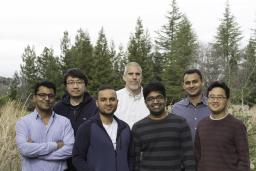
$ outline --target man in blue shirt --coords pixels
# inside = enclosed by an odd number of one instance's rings
[[[62,171],[66,169],[67,165],[65,160],[72,155],[72,150],[74,142],[74,132],[71,126],[70,120],[63,116],[54,113],[52,109],[56,92],[56,88],[54,84],[47,81],[36,83],[33,97],[33,101],[35,105],[35,111],[23,117],[17,121],[16,126],[16,142],[19,151],[21,155],[22,167],[22,171]]]
[[[185,71],[185,72],[183,76],[183,88],[187,95],[187,97],[178,102],[173,105],[172,112],[173,113],[182,117],[185,118],[191,130],[193,142],[194,142],[195,134],[197,127],[198,122],[204,118],[205,117],[210,115],[211,113],[208,107],[206,98],[203,94],[203,89],[204,83],[203,78],[201,72],[197,69],[192,69]]]

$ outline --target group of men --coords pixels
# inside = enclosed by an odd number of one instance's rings
[[[142,88],[142,69],[138,63],[130,62],[125,67],[123,78],[126,87],[116,92],[110,85],[103,85],[98,89],[95,101],[87,91],[88,79],[79,69],[74,68],[67,71],[64,77],[64,82],[66,93],[60,101],[54,104],[56,89],[53,83],[46,81],[36,84],[33,97],[35,108],[34,112],[23,117],[16,122],[16,142],[22,159],[22,171],[126,171],[191,171],[249,171],[250,167],[248,143],[246,128],[242,122],[227,112],[227,108],[230,96],[230,90],[224,82],[216,81],[209,86],[204,97],[203,93],[204,81],[200,71],[196,69],[187,70],[183,76],[183,88],[187,95],[184,99],[174,104],[171,112],[167,110],[167,102],[165,86],[159,81],[151,81]]]

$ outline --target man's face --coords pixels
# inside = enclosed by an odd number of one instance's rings
[[[128,66],[127,69],[126,73],[123,75],[123,79],[126,83],[126,88],[127,88],[132,91],[140,89],[141,85],[142,77],[142,71],[140,67],[138,66]]]
[[[197,73],[194,73],[190,74],[186,74],[184,75],[183,88],[189,97],[195,97],[201,95],[204,83],[203,82],[200,78],[200,77]]]
[[[100,114],[107,116],[112,116],[114,113],[116,111],[118,102],[117,97],[115,90],[111,89],[104,89],[106,90],[101,90],[98,94],[98,99],[96,100],[96,104],[99,110]]]
[[[210,92],[209,90],[208,99],[208,106],[210,110],[211,110],[213,114],[219,114],[225,112],[228,102],[228,100],[225,93],[224,89],[223,89],[219,87],[215,87],[217,88],[213,88]]]
[[[150,112],[150,114],[154,115],[155,116],[159,116],[165,112],[166,103],[166,99],[165,98],[162,94],[157,91],[153,91],[149,93],[145,100],[146,105]]]
[[[85,91],[86,91],[85,83],[84,80],[80,79],[80,78],[68,76],[66,80],[66,90],[70,96],[76,98],[81,97],[83,96]]]
[[[53,89],[42,86],[40,86],[37,92],[33,97],[33,102],[34,102],[37,109],[41,111],[51,111],[54,103],[55,96],[54,91]]]

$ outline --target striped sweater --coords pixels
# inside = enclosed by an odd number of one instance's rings
[[[195,151],[196,157],[198,164],[198,171],[250,171],[249,151],[246,128],[242,122],[229,114],[224,119],[218,120],[213,120],[208,117],[199,122],[198,128],[196,133],[195,144]]]
[[[185,120],[181,117],[170,113],[167,117],[161,120],[153,120],[148,117],[141,120],[134,125],[132,129],[133,139],[133,148],[134,160],[133,171],[181,171],[181,165],[184,165],[186,171],[196,171],[195,162],[193,153],[193,149],[191,133],[188,125]]]

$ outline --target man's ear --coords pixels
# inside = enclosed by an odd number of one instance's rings
[[[32,100],[33,103],[35,103],[36,99],[36,95],[33,95]]]
[[[96,106],[99,107],[98,102],[98,100],[96,100]]]
[[[124,82],[126,82],[126,79],[124,74],[122,77]]]

